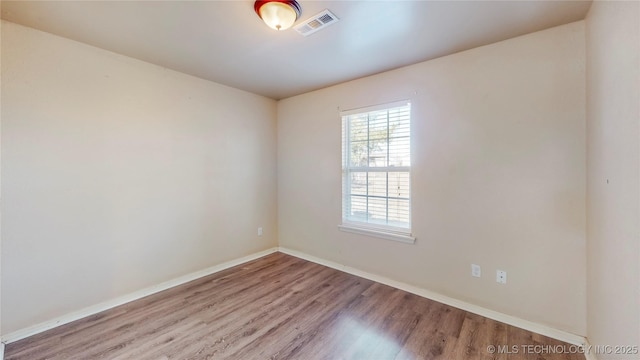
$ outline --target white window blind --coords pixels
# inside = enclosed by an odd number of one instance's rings
[[[380,231],[409,234],[411,226],[411,191],[410,177],[411,163],[410,138],[411,107],[408,101],[401,102],[340,113],[342,117],[343,189],[343,225],[348,224]]]

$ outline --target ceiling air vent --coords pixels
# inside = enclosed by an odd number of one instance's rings
[[[325,10],[308,19],[293,28],[297,31],[297,32],[306,37],[340,20],[332,13],[328,10]]]

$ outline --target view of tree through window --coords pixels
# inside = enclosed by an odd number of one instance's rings
[[[406,102],[401,104],[393,104],[386,108],[343,115],[343,221],[378,225],[389,227],[410,229],[410,104]]]

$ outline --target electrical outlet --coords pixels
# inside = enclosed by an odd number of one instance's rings
[[[258,229],[258,236],[262,236],[263,234],[263,229],[264,228],[260,227]]]
[[[471,275],[474,277],[481,277],[481,269],[480,265],[475,264],[471,264]]]
[[[507,273],[506,271],[498,270],[496,272],[496,282],[503,284],[506,284],[507,282]]]

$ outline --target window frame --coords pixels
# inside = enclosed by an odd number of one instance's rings
[[[409,166],[390,166],[388,162],[385,167],[375,166],[351,166],[350,162],[351,142],[350,132],[349,115],[368,114],[373,112],[407,106],[409,107],[409,158],[412,158],[411,141],[412,104],[411,100],[398,101],[344,111],[340,111],[339,115],[342,125],[342,169],[341,214],[342,222],[338,227],[342,231],[413,244],[416,239],[412,234],[412,203],[411,160]],[[408,173],[409,179],[409,192],[408,196],[409,212],[408,227],[402,227],[385,224],[378,224],[370,222],[356,221],[347,218],[347,204],[350,204],[351,174],[355,172],[363,172],[367,174],[374,172],[381,172],[389,174],[391,172]],[[387,209],[389,199],[393,199],[387,191],[387,195],[381,198],[386,199]],[[367,126],[371,125],[371,119],[367,119]],[[388,147],[389,141],[388,134],[386,140]],[[389,218],[388,211],[386,220],[388,224]],[[390,128],[387,123],[387,133]],[[364,196],[368,198],[369,194]]]

